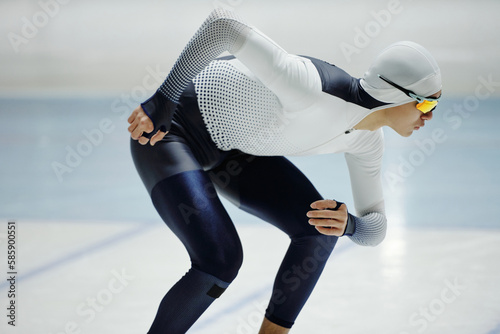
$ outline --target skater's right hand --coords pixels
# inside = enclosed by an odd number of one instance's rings
[[[146,114],[141,106],[138,106],[132,113],[128,119],[128,123],[131,124],[128,128],[128,130],[131,134],[131,138],[138,141],[141,145],[145,145],[149,142],[153,146],[165,136],[168,132],[163,132],[160,130],[149,139],[143,136],[144,133],[151,133],[154,129],[153,123],[147,114]]]

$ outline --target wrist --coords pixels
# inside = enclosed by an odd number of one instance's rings
[[[353,236],[356,230],[356,217],[348,213],[348,216],[346,228],[344,233],[343,236]]]
[[[159,130],[163,132],[168,132],[170,129],[172,118],[178,103],[173,102],[166,98],[160,90],[157,90],[150,98],[141,104],[141,106],[144,111],[153,123],[154,129],[150,135],[154,134]]]

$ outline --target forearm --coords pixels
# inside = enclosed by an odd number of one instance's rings
[[[189,42],[175,63],[165,81],[159,88],[151,98],[141,104],[142,109],[149,117],[153,123],[154,129],[151,134],[155,133],[159,130],[165,132],[169,131],[172,118],[181,94],[188,85],[209,63],[215,59],[222,53],[226,51],[233,53],[237,51],[245,41],[245,32],[250,28],[239,20],[234,13],[221,9],[216,9],[209,16]]]
[[[370,132],[368,137],[365,140],[365,148],[366,152],[362,154],[352,154],[346,153],[345,156],[349,169],[354,200],[357,216],[349,216],[349,218],[355,226],[355,232],[349,238],[359,245],[368,246],[375,246],[381,243],[385,237],[387,226],[387,220],[385,214],[385,209],[381,178],[381,166],[383,154],[383,133],[379,130],[374,132]]]
[[[291,110],[295,108],[303,109],[307,108],[315,98],[310,92],[321,92],[321,84],[316,68],[309,60],[289,54],[273,41],[258,30],[243,22],[235,13],[222,9],[216,9],[209,16],[184,49],[164,82],[157,91],[155,100],[162,99],[177,102],[184,89],[203,69],[224,52],[228,52],[240,60],[254,75],[280,98],[282,103],[287,102]],[[163,102],[159,101],[151,105],[153,108]],[[148,105],[144,106],[144,110],[148,109]]]
[[[160,87],[159,90],[165,97],[172,101],[177,102],[182,92],[193,79],[211,62],[224,52],[227,51],[234,54],[241,46],[245,40],[245,32],[250,28],[237,17],[233,12],[222,9],[217,9],[212,12],[189,42],[177,60],[165,81]]]

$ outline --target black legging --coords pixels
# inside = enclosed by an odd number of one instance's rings
[[[183,94],[169,134],[153,147],[143,146],[132,140],[131,146],[134,162],[158,212],[168,226],[182,242],[188,251],[193,267],[164,297],[149,333],[184,333],[235,278],[243,260],[241,243],[233,223],[219,199],[219,193],[240,208],[276,226],[291,238],[291,243],[280,267],[274,283],[273,294],[265,316],[270,320],[284,327],[291,327],[313,289],[338,238],[321,234],[309,224],[306,215],[311,203],[322,198],[306,176],[284,157],[263,157],[249,155],[236,150],[226,152],[217,149],[206,131],[197,106],[194,89],[191,85]],[[273,245],[265,245],[271,249]]]

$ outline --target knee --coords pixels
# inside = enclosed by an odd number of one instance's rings
[[[316,259],[322,262],[327,260],[332,252],[339,238],[335,236],[329,236],[325,235],[319,234],[313,235],[299,236],[291,238],[291,243],[296,247],[315,259]]]
[[[315,245],[314,254],[316,256],[320,256],[320,254],[324,254],[324,256],[328,258],[333,251],[334,248],[338,240],[338,237],[334,236],[320,235],[314,237],[315,241]]]
[[[222,280],[223,281],[230,283],[236,278],[243,261],[243,251],[240,244],[239,246],[234,248],[222,247],[214,251],[216,252],[207,252],[197,259],[193,261],[193,266]]]
[[[243,254],[242,250],[234,250],[225,256],[224,260],[217,263],[218,269],[220,271],[220,275],[225,277],[229,283],[230,282],[233,281],[236,277],[242,265],[243,261]]]

